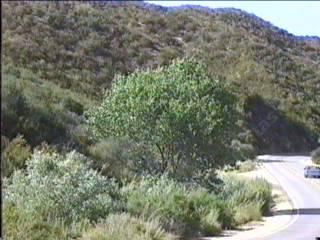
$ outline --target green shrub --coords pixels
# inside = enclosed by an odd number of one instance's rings
[[[242,204],[238,206],[235,206],[234,220],[236,225],[240,225],[251,221],[254,220],[260,220],[262,215],[261,210],[260,212],[261,207],[259,202],[249,202],[251,203]]]
[[[208,193],[205,189],[196,189],[189,192],[188,198],[196,213],[200,221],[200,231],[206,234],[216,234],[220,233],[221,229],[228,228],[232,227],[232,211],[230,211],[229,206],[216,195]]]
[[[68,89],[63,89],[51,82],[41,79],[38,74],[28,69],[9,65],[5,67],[2,96],[3,98],[3,103],[1,107],[1,112],[3,117],[1,126],[2,134],[11,139],[18,134],[22,134],[29,144],[33,147],[39,145],[43,140],[50,144],[69,145],[75,145],[79,143],[71,130],[75,129],[80,123],[84,122],[83,116],[78,116],[82,111],[78,103],[85,105],[91,104],[88,98],[78,93],[73,92]]]
[[[195,222],[187,201],[187,195],[188,193],[186,189],[183,185],[164,176],[159,178],[153,177],[146,177],[142,180],[138,182],[132,183],[125,188],[123,190],[127,198],[127,208],[130,213],[134,215],[142,215],[148,217],[159,217],[166,230],[173,231],[181,235],[185,230],[184,226],[189,223]]]
[[[139,144],[132,141],[126,138],[108,138],[90,146],[89,149],[90,156],[93,158],[93,162],[94,168],[98,169],[103,175],[111,176],[119,180],[124,181],[128,181],[132,179],[137,176],[145,174],[150,174],[154,173],[157,168],[157,163],[155,155],[150,147],[145,144]]]
[[[145,221],[141,219],[133,217],[127,214],[110,214],[107,218],[88,230],[83,236],[80,240],[122,240],[126,239],[135,240],[168,240],[175,239],[173,236],[167,233],[160,227],[159,223],[155,220]]]
[[[251,160],[247,160],[243,162],[240,162],[238,169],[239,172],[247,172],[252,171],[256,169],[256,163]]]
[[[173,62],[171,61],[179,56],[179,54],[176,49],[167,47],[163,49],[162,49],[160,53],[159,59],[160,61],[160,65],[167,65],[171,62]]]
[[[222,232],[222,228],[221,224],[218,219],[219,217],[219,212],[215,209],[213,209],[204,215],[200,215],[202,216],[200,220],[200,227],[204,233],[205,234],[211,235],[214,234],[218,234]]]
[[[93,143],[92,142],[90,131],[88,128],[89,127],[85,124],[80,124],[70,129],[70,134],[71,138],[73,141],[74,142],[82,144],[84,146],[88,146]]]
[[[265,98],[279,103],[278,109],[285,112],[287,118],[292,116],[312,131],[312,134],[300,134],[298,130],[282,132],[279,141],[285,144],[274,144],[276,152],[281,150],[281,146],[288,143],[294,151],[297,143],[307,149],[312,141],[297,141],[302,137],[320,133],[320,123],[318,125],[320,96],[317,92],[317,85],[320,74],[318,47],[299,43],[300,41],[290,41],[280,32],[270,35],[271,29],[267,27],[257,27],[262,21],[242,13],[217,13],[207,14],[202,11],[185,11],[166,13],[154,9],[139,7],[126,3],[114,8],[103,7],[99,4],[83,4],[63,3],[55,5],[50,3],[27,4],[18,5],[10,2],[4,3],[3,40],[4,51],[3,58],[3,66],[10,64],[30,72],[27,76],[17,71],[21,78],[28,80],[22,89],[30,88],[31,82],[36,84],[33,93],[40,94],[45,79],[51,82],[51,86],[70,88],[60,97],[59,101],[72,93],[72,98],[83,105],[83,95],[93,98],[99,97],[102,88],[111,86],[111,81],[116,73],[127,74],[138,68],[152,67],[161,62],[165,62],[177,56],[196,56],[198,61],[208,65],[210,74],[225,76],[227,82],[240,85],[238,91],[240,98],[245,99],[247,95],[252,96],[246,107],[248,111],[260,100],[254,95],[260,95]],[[2,112],[10,121],[5,121],[5,131],[14,134],[3,134],[11,138],[22,132],[30,144],[34,141],[36,145],[45,140],[51,144],[53,126],[47,128],[51,130],[38,141],[33,140],[38,136],[28,136],[17,123],[19,119],[14,116],[25,116],[18,109],[28,112],[33,101],[43,105],[44,101],[31,100],[28,96],[27,105],[22,98],[13,93],[13,98],[8,101],[1,99],[8,103],[8,108]],[[259,150],[270,150],[270,145],[278,139],[279,128],[270,128],[272,139],[268,139],[264,136],[255,136],[256,143],[265,142],[266,146],[259,146]],[[256,129],[261,122],[245,121],[250,125],[246,129]],[[20,121],[29,120],[37,125],[38,121],[28,115]],[[91,9],[78,11],[79,6]],[[3,80],[9,77],[4,72]],[[53,118],[54,123],[60,119]],[[258,118],[260,113],[253,115]],[[291,136],[296,131],[296,137]],[[31,31],[35,34],[29,36]],[[48,100],[50,106],[52,101]]]
[[[75,152],[71,152],[64,156],[54,153],[53,154],[36,151],[27,165],[26,173],[21,171],[16,171],[5,185],[6,192],[4,200],[4,204],[14,204],[18,210],[29,216],[38,216],[45,221],[49,218],[61,218],[67,223],[83,219],[87,219],[94,221],[101,217],[105,216],[111,212],[117,211],[121,206],[119,199],[118,187],[112,180],[98,174],[96,171],[89,169],[86,159],[81,155]]]
[[[232,219],[232,214],[224,203],[215,196],[209,193],[204,189],[199,189],[199,187],[186,188],[183,184],[177,182],[165,176],[159,178],[153,177],[146,177],[141,181],[130,185],[123,189],[125,195],[127,200],[127,208],[130,213],[137,216],[144,216],[152,218],[157,218],[165,229],[176,234],[184,236],[211,234],[217,234],[221,231],[223,227],[229,227]]]
[[[65,98],[63,104],[65,108],[66,109],[79,115],[82,115],[83,113],[83,105],[80,103],[69,97]]]
[[[85,231],[85,227],[72,232],[71,224],[79,224],[84,221],[94,221],[105,218],[99,224],[91,228],[83,235],[83,239],[111,239],[124,238],[126,234],[147,239],[167,239],[168,235],[164,231],[173,233],[182,237],[205,235],[216,235],[226,228],[230,228],[248,221],[257,219],[268,210],[270,199],[270,186],[264,181],[259,179],[252,181],[233,178],[225,178],[221,190],[218,194],[211,193],[195,184],[187,185],[170,178],[165,175],[160,177],[154,176],[148,176],[135,180],[119,189],[112,180],[102,176],[88,167],[87,160],[82,155],[72,152],[64,156],[51,151],[43,152],[36,150],[27,166],[26,172],[16,171],[5,183],[6,194],[4,200],[4,207],[6,212],[4,220],[9,222],[8,227],[8,234],[11,239],[34,239],[67,239],[70,234],[78,235]],[[117,213],[125,211],[135,217],[124,215],[107,215]],[[24,233],[22,227],[30,229]],[[140,218],[149,220],[144,221]]]
[[[21,169],[25,168],[26,162],[30,157],[31,155],[31,148],[30,146],[23,137],[22,135],[19,135],[11,141],[3,151],[2,166],[2,171],[3,176],[7,177],[11,175],[15,169]]]
[[[312,161],[317,164],[320,164],[320,147],[318,147],[318,148],[314,150],[311,154]]]
[[[83,231],[89,226],[88,222],[84,220],[78,223],[74,222],[68,225],[65,224],[63,220],[59,219],[49,219],[45,222],[41,217],[37,216],[26,215],[25,212],[21,211],[12,203],[3,205],[3,217],[5,221],[3,232],[6,240],[41,240],[45,239],[50,240],[62,240],[73,239],[81,236]]]
[[[270,208],[271,198],[271,186],[266,180],[258,178],[254,180],[241,179],[234,177],[230,176],[226,176],[223,178],[224,184],[222,190],[219,195],[222,199],[228,202],[232,208],[245,204],[252,203],[258,203],[259,209],[261,215],[267,214]]]
[[[238,140],[233,140],[232,143],[232,148],[235,149],[236,157],[236,159],[242,161],[248,159],[254,159],[256,155],[253,145],[249,144],[247,144],[243,143]]]

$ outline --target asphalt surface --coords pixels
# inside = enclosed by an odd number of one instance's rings
[[[309,157],[301,156],[283,156],[265,155],[258,158],[263,162],[264,167],[277,179],[284,190],[285,190],[293,204],[295,210],[283,210],[273,213],[279,215],[292,215],[292,222],[284,229],[271,235],[258,239],[261,240],[315,240],[318,236],[320,238],[320,179],[314,179],[304,178],[303,171],[304,166],[310,159]]]

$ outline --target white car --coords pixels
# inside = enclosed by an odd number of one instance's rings
[[[319,166],[309,165],[308,167],[307,165],[304,169],[304,175],[306,178],[311,177],[320,178],[320,168]]]

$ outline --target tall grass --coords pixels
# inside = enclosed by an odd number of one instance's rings
[[[250,160],[246,160],[246,161],[240,163],[239,168],[238,166],[238,171],[241,172],[246,172],[253,171],[256,167],[256,163],[254,161]]]
[[[120,214],[111,214],[104,220],[92,227],[86,232],[82,236],[81,240],[122,240],[126,239],[135,240],[172,240],[176,238],[173,235],[166,233],[156,220],[154,219],[146,221],[140,218],[133,217],[125,213]]]
[[[258,178],[254,179],[255,180],[242,179],[232,176],[225,176],[223,189],[219,195],[223,200],[227,202],[229,206],[233,209],[235,225],[245,223],[252,220],[259,220],[261,216],[267,214],[270,208],[271,200],[271,186],[266,180]]]
[[[137,216],[142,215],[148,217],[154,217],[158,218],[166,230],[182,236],[207,234],[212,235],[218,234],[227,223],[226,219],[231,218],[231,213],[228,213],[227,209],[224,203],[215,196],[204,189],[194,188],[188,188],[184,185],[166,177],[165,175],[159,178],[148,177],[137,183],[129,186],[124,190],[127,197],[127,206],[130,213]]]
[[[121,188],[110,179],[89,168],[84,157],[74,152],[64,155],[48,152],[42,152],[36,151],[28,162],[26,170],[16,172],[5,182],[4,217],[6,239],[70,239],[75,238],[103,240],[116,239],[144,239],[149,240],[172,239],[173,235],[183,238],[198,236],[210,236],[219,234],[224,229],[229,229],[252,220],[257,220],[269,210],[271,191],[269,184],[262,179],[250,180],[245,180],[234,177],[224,177],[218,193],[211,192],[197,185],[187,185],[170,178],[166,175],[160,176],[147,176],[123,185]]]
[[[224,229],[234,227],[252,220],[258,220],[268,211],[271,198],[271,190],[269,184],[261,179],[252,180],[245,180],[234,178],[225,178],[221,193],[217,194],[211,193],[205,189],[195,188],[188,188],[181,184],[164,176],[160,178],[151,177],[146,178],[138,183],[128,186],[125,190],[128,211],[134,215],[138,216],[142,214],[143,216],[159,218],[166,230],[185,236],[197,234],[202,235],[214,235],[218,234]]]

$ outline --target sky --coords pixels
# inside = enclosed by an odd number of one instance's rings
[[[144,1],[147,2],[164,6],[178,6],[188,4],[205,6],[210,8],[227,7],[232,7],[241,9],[250,13],[252,13],[276,26],[286,30],[295,35],[303,35],[316,36],[320,37],[320,1]]]

